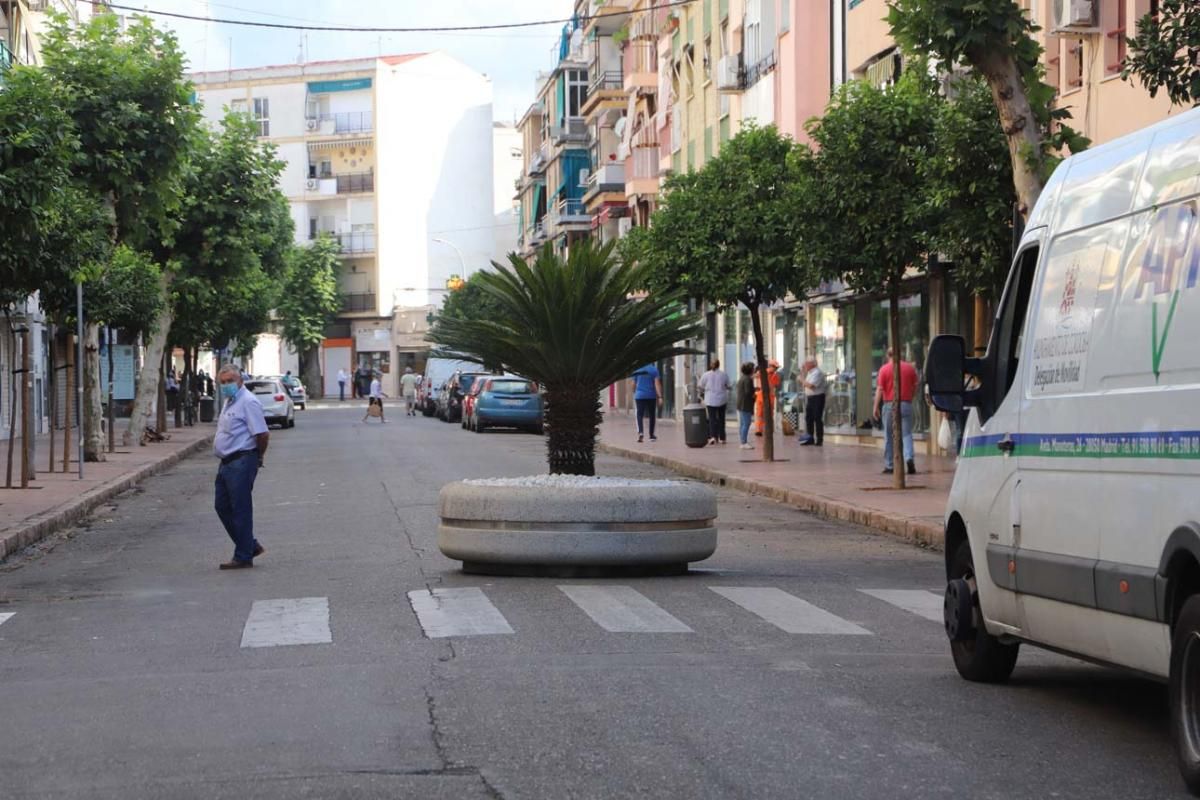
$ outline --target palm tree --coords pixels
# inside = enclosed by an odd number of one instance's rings
[[[545,387],[545,422],[550,473],[594,475],[595,442],[601,417],[599,395],[605,387],[631,375],[640,366],[671,356],[694,352],[678,343],[700,335],[701,323],[680,313],[684,298],[678,292],[638,300],[634,296],[647,285],[646,268],[617,261],[612,244],[601,246],[586,242],[573,245],[565,261],[547,244],[531,264],[511,253],[508,266],[493,262],[496,270],[474,277],[499,309],[487,319],[440,318],[429,335],[441,354],[491,365],[498,364]]]

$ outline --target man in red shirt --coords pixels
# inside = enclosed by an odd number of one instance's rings
[[[889,347],[885,363],[878,372],[876,392],[874,402],[874,415],[877,420],[882,416],[885,442],[883,474],[893,474],[893,442],[892,435],[894,394],[895,390],[893,371],[893,349]],[[903,451],[908,474],[916,474],[912,433],[913,410],[912,403],[917,388],[918,378],[917,371],[912,363],[901,360],[900,365],[901,392],[900,401],[902,428]]]

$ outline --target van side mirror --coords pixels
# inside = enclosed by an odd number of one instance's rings
[[[932,341],[929,348],[925,368],[925,379],[931,401],[938,410],[949,413],[959,413],[964,409],[966,345],[963,337],[956,335],[937,335]]]

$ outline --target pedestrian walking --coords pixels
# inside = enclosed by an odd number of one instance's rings
[[[755,407],[755,392],[754,374],[755,368],[753,362],[747,362],[742,364],[740,371],[741,375],[738,381],[736,389],[736,404],[739,420],[740,449],[754,449],[748,440]]]
[[[226,365],[219,370],[217,377],[225,404],[219,419],[212,449],[220,461],[215,483],[215,510],[235,548],[232,560],[218,565],[221,570],[253,568],[253,559],[266,552],[254,536],[252,493],[258,470],[263,466],[269,440],[268,428],[261,405],[253,393],[245,389],[238,366]]]
[[[806,435],[801,440],[800,445],[822,446],[824,430],[823,419],[828,381],[826,375],[819,367],[816,358],[810,358],[805,361],[803,368],[802,384],[805,398],[805,427]]]
[[[345,399],[345,391],[348,375],[344,369],[338,369],[337,380],[339,388],[339,402],[343,402]]]
[[[417,390],[420,380],[419,376],[415,375],[411,367],[406,367],[405,371],[400,380],[402,396],[405,402],[406,412],[407,416],[416,416],[415,406],[416,402]]]
[[[882,424],[885,441],[883,474],[893,474],[893,406],[895,391],[892,362],[894,349],[889,347],[887,353],[887,360],[878,372],[876,392],[874,402],[874,415],[878,420],[882,415]],[[903,452],[908,474],[916,474],[912,433],[913,412],[912,403],[918,382],[918,377],[915,367],[911,362],[900,360],[901,387],[900,392],[901,427]]]
[[[383,406],[383,399],[386,395],[382,391],[380,377],[380,373],[374,373],[368,389],[368,404],[367,413],[364,415],[363,422],[366,422],[370,416],[377,416],[381,419],[381,423],[386,423]]]
[[[649,438],[651,442],[657,441],[655,430],[657,411],[657,406],[661,405],[663,397],[660,373],[654,364],[648,364],[633,373],[632,379],[633,385],[633,394],[636,408],[637,438],[638,443],[643,442],[644,432],[643,419],[648,416]]]
[[[719,359],[714,359],[710,364],[709,370],[702,375],[698,384],[706,410],[709,433],[709,444],[726,444],[726,409],[731,385],[727,374],[721,370]]]

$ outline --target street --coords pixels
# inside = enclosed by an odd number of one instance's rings
[[[276,430],[255,493],[257,535],[267,550],[250,571],[218,572],[232,549],[212,509],[213,458],[193,456],[100,512],[86,525],[0,566],[0,797],[179,798],[251,797],[756,798],[1154,798],[1185,796],[1169,742],[1165,687],[1148,680],[1026,647],[1007,686],[970,685],[956,675],[941,626],[942,556],[853,526],[820,520],[767,500],[721,489],[718,554],[686,576],[660,579],[565,580],[468,576],[436,550],[437,491],[460,478],[536,474],[546,470],[543,438],[504,432],[477,435],[390,407],[387,425],[361,423],[361,405],[299,412],[294,430]],[[657,468],[600,455],[599,475],[670,477]]]

